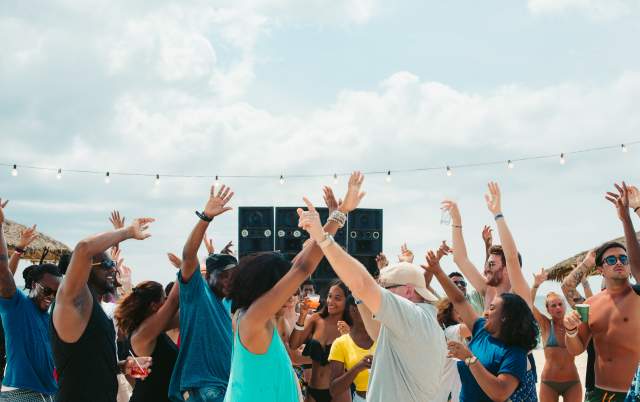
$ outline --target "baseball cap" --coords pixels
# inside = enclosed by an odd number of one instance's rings
[[[388,266],[380,270],[379,282],[381,286],[402,285],[410,285],[414,286],[416,292],[428,302],[437,302],[438,298],[430,291],[426,287],[424,275],[424,270],[417,265],[406,262],[401,262]]]
[[[206,260],[206,271],[208,275],[214,271],[225,271],[234,268],[238,265],[238,261],[234,256],[226,254],[210,254]]]

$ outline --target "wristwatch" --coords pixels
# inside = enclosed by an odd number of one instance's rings
[[[478,360],[476,356],[473,356],[465,358],[465,364],[468,366],[472,365],[478,361],[476,360]]]

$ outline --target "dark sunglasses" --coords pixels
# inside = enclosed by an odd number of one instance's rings
[[[614,266],[619,260],[622,265],[627,265],[628,263],[628,256],[626,255],[620,255],[617,257],[612,255],[605,258],[604,257],[604,262],[608,265],[610,266]]]
[[[385,287],[385,289],[391,289],[403,286],[404,286],[406,285],[402,285],[396,284],[398,285],[390,285]]]
[[[40,283],[36,283],[37,289],[39,294],[40,293],[44,298],[51,297],[52,297],[56,295],[56,291]]]
[[[466,288],[467,284],[466,281],[462,280],[455,281],[455,280],[453,281],[456,286],[461,286]]]
[[[99,267],[103,269],[104,270],[110,270],[116,268],[116,264],[117,265],[115,261],[109,259],[105,259],[100,262],[94,263],[91,264],[92,267]]]

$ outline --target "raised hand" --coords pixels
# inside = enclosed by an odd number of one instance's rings
[[[215,249],[214,248],[213,240],[209,237],[205,234],[203,237],[203,242],[207,251],[208,255],[209,255],[213,254]]]
[[[309,233],[310,237],[317,242],[324,240],[324,236],[325,232],[321,224],[319,214],[311,202],[305,197],[303,197],[303,200],[307,206],[308,210],[306,211],[300,208],[296,209],[299,216],[299,222],[298,226],[302,228]]]
[[[492,230],[489,226],[485,225],[482,231],[482,238],[485,244],[486,248],[488,248],[492,246]]]
[[[401,245],[401,253],[398,257],[399,262],[404,262],[413,263],[414,259],[414,255],[412,251],[408,248],[406,242]]]
[[[110,250],[110,254],[111,260],[115,261],[116,263],[120,260],[122,260],[121,257],[121,252],[120,248],[116,247],[112,247]]]
[[[536,273],[533,274],[534,278],[534,287],[538,287],[548,279],[548,273],[542,267],[540,272],[536,274]]]
[[[426,256],[427,264],[425,265],[421,265],[422,268],[431,273],[434,274],[438,273],[442,271],[442,269],[440,265],[440,260],[436,254],[431,250],[427,252]]]
[[[488,182],[488,192],[485,196],[485,200],[487,204],[488,209],[494,216],[499,214],[502,212],[501,203],[501,194],[499,186],[496,182]]]
[[[617,194],[611,192],[607,192],[605,198],[608,200],[616,207],[619,219],[623,220],[629,218],[629,206],[630,208],[629,192],[625,182],[623,181],[621,186],[616,183],[614,185],[619,193]]]
[[[309,303],[309,298],[307,297],[303,297],[298,303],[299,319],[302,318],[302,319],[306,318],[307,315],[310,310]]]
[[[342,204],[342,199],[341,199],[337,201],[333,192],[332,188],[328,186],[324,186],[326,187],[323,187],[323,197],[325,204],[327,207],[329,211],[329,215],[334,211],[339,209],[340,204]]]
[[[133,221],[129,227],[131,238],[138,240],[143,240],[148,238],[152,235],[147,232],[150,224],[156,220],[153,218],[138,218]]]
[[[387,258],[384,253],[382,253],[382,252],[378,254],[375,259],[378,270],[380,270],[389,265]]]
[[[455,225],[461,225],[461,217],[457,203],[451,200],[445,200],[441,202],[441,208],[449,211],[450,214],[452,219],[452,224]]]
[[[4,209],[8,203],[10,201],[8,200],[7,200],[3,202],[1,198],[0,199],[0,224],[3,224],[5,220]]]
[[[446,240],[443,240],[442,243],[438,249],[436,255],[437,260],[438,258],[438,262],[443,257],[448,255],[453,252],[453,248],[452,250],[446,243]]]
[[[593,249],[589,251],[582,262],[586,267],[594,267],[595,265],[595,258],[596,252],[595,254],[595,249]]]
[[[629,198],[629,207],[635,211],[638,208],[640,208],[640,191],[637,187],[633,186],[627,186],[627,190]]]
[[[234,254],[233,249],[232,251],[233,243],[232,241],[229,241],[221,251],[220,254],[232,255],[233,256]]]
[[[222,185],[216,194],[215,186],[211,186],[210,195],[209,199],[204,209],[204,213],[208,218],[213,218],[223,213],[232,209],[231,207],[227,207],[226,205],[232,198],[234,194],[231,190],[231,188],[224,185]]]
[[[119,211],[115,210],[111,213],[109,220],[112,224],[115,230],[117,230],[121,229],[125,227],[125,217],[120,215]]]
[[[167,253],[167,256],[170,262],[175,268],[180,269],[182,262],[181,258],[180,258],[176,255],[172,253]]]
[[[17,243],[18,248],[25,249],[34,241],[37,236],[37,225],[34,224],[31,228],[27,228],[21,232],[20,237],[18,244]]]
[[[563,320],[563,324],[564,324],[566,330],[573,330],[575,329],[582,323],[580,315],[577,311],[573,310],[570,310],[565,316]]]
[[[364,176],[360,171],[355,171],[350,177],[348,184],[348,189],[343,202],[339,204],[339,210],[346,214],[356,209],[361,201],[367,193],[360,191],[364,180]]]

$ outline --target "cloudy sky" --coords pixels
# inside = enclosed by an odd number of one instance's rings
[[[178,252],[206,200],[211,179],[164,179],[155,187],[152,178],[113,176],[108,186],[99,175],[64,174],[64,169],[197,175],[271,175],[264,179],[224,179],[237,192],[232,205],[297,205],[305,194],[320,204],[321,185],[332,183],[333,172],[397,170],[504,160],[497,166],[457,169],[450,178],[441,170],[393,175],[389,184],[382,175],[367,176],[364,207],[385,208],[384,250],[394,256],[403,240],[420,256],[451,234],[440,222],[439,201],[448,196],[460,202],[469,249],[475,261],[482,262],[481,227],[492,220],[482,197],[488,180],[500,181],[504,194],[504,211],[523,255],[527,274],[623,233],[614,211],[602,196],[617,179],[638,183],[639,144],[624,154],[618,149],[571,155],[563,167],[556,157],[517,163],[508,171],[505,160],[640,141],[640,54],[636,49],[640,31],[640,0],[401,1],[359,0],[238,0],[234,1],[174,0],[53,0],[42,3],[6,0],[0,5],[0,163],[19,165],[19,176],[11,177],[9,166],[0,166],[0,195],[12,200],[7,216],[24,224],[38,223],[40,229],[72,246],[83,237],[109,228],[108,214],[114,207],[128,217],[155,216],[151,240],[124,244],[125,261],[134,268],[134,279],[170,280],[174,273],[166,261],[166,251]],[[236,211],[216,220],[209,232],[219,245],[238,236]],[[27,170],[23,164],[63,169],[63,179],[55,180],[55,172]],[[323,178],[277,180],[280,174],[326,174]],[[345,191],[345,176],[334,187],[339,194]]]

